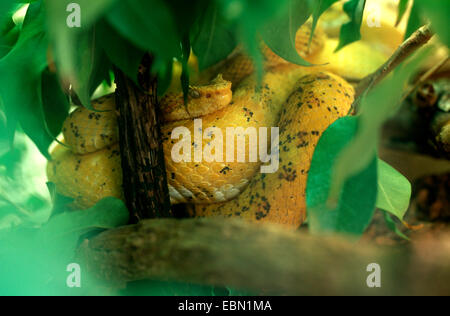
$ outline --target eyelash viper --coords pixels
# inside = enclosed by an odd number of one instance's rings
[[[266,59],[265,72],[260,88],[252,76],[253,66],[249,58],[240,53],[200,75],[199,84],[189,89],[187,112],[183,102],[183,96],[176,92],[169,92],[160,101],[164,123],[162,127],[167,176],[172,203],[190,203],[189,211],[192,216],[236,216],[259,222],[269,221],[297,228],[305,219],[306,213],[305,195],[307,175],[314,150],[320,137],[327,127],[339,118],[348,114],[354,97],[353,87],[337,74],[354,79],[365,75],[384,61],[385,56],[375,51],[362,69],[348,67],[355,53],[370,49],[362,43],[347,49],[344,53],[331,54],[329,48],[335,44],[319,28],[314,35],[311,47],[306,49],[309,38],[310,26],[306,25],[297,32],[297,48],[305,59],[317,64],[329,58],[341,62],[310,68],[295,66],[286,62],[263,46],[262,50]],[[74,198],[74,207],[83,209],[91,207],[102,198],[108,196],[123,198],[121,186],[122,180],[114,95],[109,95],[92,102],[97,113],[84,108],[79,108],[70,114],[63,127],[64,142],[70,149],[58,145],[54,150],[47,171],[49,181],[54,182],[59,193]],[[171,131],[178,126],[185,126],[193,133],[193,121],[194,117],[201,117],[204,129],[215,126],[224,130],[228,127],[280,127],[280,165],[278,171],[272,174],[259,174],[260,163],[194,162],[173,163],[170,153],[175,141],[171,139]],[[203,139],[203,148],[208,145],[208,140]],[[210,77],[222,74],[209,82]]]

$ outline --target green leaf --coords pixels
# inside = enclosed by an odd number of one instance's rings
[[[8,131],[10,143],[12,143],[15,131],[16,123],[19,122],[23,130],[33,141],[44,155],[48,157],[48,148],[53,139],[48,133],[41,104],[41,74],[47,65],[46,53],[48,44],[42,28],[43,24],[43,17],[40,4],[37,2],[30,5],[27,12],[19,39],[15,46],[5,57],[0,60],[0,98],[3,104],[8,122]]]
[[[377,149],[379,132],[384,122],[390,117],[396,113],[399,108],[404,89],[408,81],[419,68],[424,59],[429,53],[430,49],[424,49],[415,54],[414,57],[405,62],[397,68],[393,75],[386,79],[371,90],[370,93],[362,98],[360,108],[360,113],[357,117],[358,122],[358,131],[341,153],[335,163],[332,185],[329,197],[330,201],[337,199],[341,190],[342,186],[348,178],[358,174],[368,166],[372,161]],[[353,158],[358,156],[358,160]]]
[[[337,121],[326,130],[316,147],[308,177],[306,195],[309,228],[313,234],[336,233],[341,233],[360,236],[369,224],[374,213],[377,194],[377,163],[374,157],[369,165],[359,173],[346,181],[340,193],[338,203],[334,206],[327,204],[328,197],[331,186],[331,178],[334,164],[340,152],[356,134],[358,122],[355,117],[346,117]]]
[[[237,44],[236,36],[231,25],[226,23],[219,11],[219,8],[215,2],[211,1],[207,9],[198,23],[198,31],[192,43],[193,50],[197,57],[199,62],[199,67],[201,71],[215,64],[224,59],[236,48]]]
[[[386,224],[390,230],[397,234],[400,237],[404,239],[409,241],[411,239],[404,234],[403,234],[397,226],[397,225],[391,216],[388,212],[383,211],[383,213]]]
[[[109,229],[128,224],[129,214],[122,200],[111,197],[107,197],[98,202],[95,206],[87,210],[67,212],[56,216],[41,228],[41,234],[47,238],[60,238],[75,233],[79,236],[87,231],[95,229]]]
[[[76,27],[70,28],[67,24],[67,20],[71,12],[67,11],[68,5],[75,2],[71,0],[44,0],[47,18],[47,30],[54,49],[54,56],[58,71],[64,81],[72,83],[75,86],[77,93],[86,77],[80,77],[79,64],[79,55],[84,54],[85,46],[83,33],[90,33],[93,25],[117,0],[77,0],[76,3],[81,7],[81,28]],[[85,100],[81,100],[85,106],[91,104]],[[82,72],[86,72],[85,68]],[[80,93],[85,95],[85,92]]]
[[[173,59],[170,59],[166,61],[159,61],[160,65],[156,65],[155,69],[158,69],[157,76],[158,74],[158,96],[160,97],[164,95],[168,88],[169,88],[173,78]]]
[[[289,62],[303,66],[309,66],[311,64],[303,59],[298,53],[296,47],[296,35],[298,30],[307,20],[310,17],[312,8],[309,0],[289,0],[286,9],[279,15],[271,21],[265,24],[261,31],[261,37],[270,49],[276,53],[276,54]]]
[[[8,54],[14,46],[18,39],[20,32],[20,26],[16,26],[10,30],[5,34],[4,35],[0,35],[0,58],[2,58]]]
[[[190,57],[191,51],[191,45],[190,41],[189,36],[188,34],[185,34],[182,39],[181,45],[182,49],[181,64],[182,62],[181,84],[182,89],[183,93],[185,106],[187,105],[188,100],[189,86],[190,80],[189,67],[188,62]]]
[[[410,0],[401,0],[399,1],[398,10],[398,16],[396,22],[396,26],[400,23],[404,15],[405,14],[409,4]]]
[[[142,49],[138,48],[128,40],[118,33],[108,22],[103,20],[97,24],[97,33],[99,45],[101,46],[106,54],[113,64],[121,70],[131,79],[137,82],[138,69],[143,57],[145,53]]]
[[[42,103],[46,124],[51,135],[57,137],[61,131],[64,121],[68,115],[70,108],[68,97],[64,93],[58,79],[57,75],[45,70],[42,74]]]
[[[9,150],[9,141],[7,124],[6,117],[3,111],[0,106],[0,157],[7,153]]]
[[[310,43],[312,39],[320,17],[323,13],[335,3],[339,1],[340,0],[317,0],[313,1],[313,6],[312,13],[313,19],[310,38]]]
[[[411,183],[401,174],[385,162],[379,159],[378,162],[378,193],[376,207],[388,212],[395,216],[400,220],[402,220],[409,206],[411,195]]]
[[[16,0],[4,0],[0,1],[0,37],[11,30],[14,26],[14,24],[12,18],[13,14],[22,4],[17,3],[20,1]]]
[[[416,1],[414,1],[409,18],[406,31],[405,34],[405,39],[409,37],[424,24],[422,21],[421,13]]]
[[[124,37],[131,41],[137,46],[144,50],[152,52],[156,58],[163,59],[180,56],[180,38],[173,15],[167,4],[161,0],[124,0],[118,2],[107,15],[107,19],[113,27],[119,31]]]
[[[111,68],[110,62],[103,49],[98,42],[100,39],[96,27],[94,27],[88,32],[84,32],[77,35],[78,51],[74,53],[73,57],[77,65],[75,72],[77,80],[72,82],[72,87],[75,92],[84,106],[92,110],[91,98],[93,93],[102,82],[109,79],[110,76],[109,71]]]
[[[360,31],[363,18],[364,11],[366,0],[350,0],[344,4],[343,8],[345,13],[350,17],[350,21],[342,26],[340,33],[339,44],[335,51],[337,51],[350,44],[361,39],[361,35]]]
[[[419,12],[423,12],[425,16],[429,19],[431,23],[431,27],[438,35],[440,40],[448,47],[450,46],[450,36],[449,32],[450,26],[448,20],[450,16],[450,4],[448,1],[436,0],[416,0]]]
[[[75,248],[78,243],[79,235],[73,234],[68,238],[42,239],[39,229],[19,229],[21,228],[3,232],[0,231],[0,239],[3,241],[0,244],[0,256],[2,259],[2,269],[0,269],[0,295],[49,295],[53,296],[58,295],[107,295],[110,293],[105,293],[105,288],[99,288],[97,283],[86,274],[82,274],[82,288],[70,288],[66,286],[66,281],[69,274],[66,269],[69,263],[78,263],[74,260],[75,254]],[[82,271],[87,267],[81,266]]]
[[[258,33],[263,30],[267,22],[274,17],[278,17],[282,10],[287,8],[287,4],[292,0],[278,0],[280,1],[264,0],[255,1],[253,0],[217,0],[220,7],[220,11],[223,15],[225,20],[235,25],[236,28],[238,41],[242,43],[246,51],[253,61],[255,65],[257,79],[261,80],[263,73],[263,57],[260,48],[260,37]]]

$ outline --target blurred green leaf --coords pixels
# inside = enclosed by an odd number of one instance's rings
[[[418,6],[416,1],[414,1],[412,6],[411,11],[408,22],[407,27],[405,34],[405,39],[409,38],[412,34],[422,26],[425,24],[422,20],[422,18],[419,6]]]
[[[361,99],[360,113],[357,117],[358,122],[358,131],[347,146],[342,151],[335,163],[332,185],[329,198],[330,200],[337,200],[342,187],[346,180],[366,169],[372,161],[377,149],[379,131],[383,123],[390,117],[396,113],[401,104],[400,100],[402,99],[404,89],[412,75],[416,72],[426,56],[430,53],[430,49],[424,49],[398,67],[394,73],[376,86],[365,96]]]
[[[450,35],[449,31],[450,27],[449,19],[450,15],[450,1],[434,0],[416,0],[417,5],[419,11],[424,13],[427,18],[431,21],[431,27],[438,35],[443,44],[445,44],[448,48],[450,45]]]
[[[378,193],[376,207],[388,212],[395,216],[400,220],[402,220],[410,204],[411,192],[411,184],[404,176],[385,162],[379,159],[378,162]]]
[[[47,150],[53,139],[48,133],[41,104],[41,74],[47,65],[46,53],[48,44],[43,29],[43,17],[40,4],[37,2],[30,5],[23,26],[20,36],[16,44],[10,53],[0,60],[0,97],[4,106],[8,124],[8,131],[10,143],[12,143],[15,131],[16,122],[19,122],[25,132],[33,141],[44,155],[48,156]]]
[[[51,218],[55,216],[70,210],[70,205],[74,200],[74,198],[67,197],[62,195],[57,192],[55,184],[51,182],[47,182],[46,184],[49,192],[52,204],[52,208],[49,217]]]
[[[163,0],[124,0],[119,2],[107,13],[107,19],[112,26],[120,32],[123,36],[131,41],[140,48],[146,51],[151,51],[157,59],[162,59],[173,58],[181,55],[180,38],[175,21],[174,17],[168,5]]]
[[[121,295],[126,296],[211,296],[211,287],[179,282],[168,282],[156,280],[147,280],[143,281],[133,282],[127,285],[127,287],[125,290],[121,291]]]
[[[81,27],[68,27],[67,20],[70,14],[67,10],[69,4],[75,2],[70,0],[44,0],[46,11],[46,15],[47,29],[53,48],[55,62],[59,73],[65,82],[73,84],[84,106],[90,106],[90,101],[86,95],[87,93],[84,86],[86,78],[91,72],[90,70],[93,65],[93,61],[89,62],[93,57],[96,48],[91,46],[86,46],[88,40],[94,41],[94,38],[89,38],[92,33],[92,26],[117,0],[77,0],[76,3],[81,7]],[[84,63],[80,66],[80,54]],[[88,36],[84,33],[90,33]]]
[[[339,44],[335,51],[337,51],[350,44],[361,39],[361,35],[360,31],[363,18],[364,11],[366,0],[350,0],[343,5],[344,12],[350,17],[350,21],[342,26],[340,32]]]
[[[77,67],[73,72],[77,79],[72,82],[72,88],[76,93],[83,105],[89,109],[93,110],[91,102],[92,95],[99,85],[110,77],[109,71],[111,67],[109,60],[101,46],[99,44],[99,39],[97,30],[94,26],[90,31],[80,33],[76,36],[77,46],[77,51],[73,53],[73,59],[76,63]]]
[[[22,5],[18,0],[3,0],[1,1],[0,2],[0,38],[6,33],[10,31],[14,26],[14,24],[12,18],[13,13]]]
[[[110,229],[127,224],[128,220],[129,214],[122,200],[110,197],[107,197],[98,202],[95,206],[87,210],[67,212],[54,217],[41,229],[40,234],[48,239],[59,238],[76,232],[79,236],[89,230],[96,229]]]
[[[389,213],[385,211],[383,211],[384,218],[386,223],[387,227],[397,235],[402,238],[409,241],[411,239],[408,237],[404,234],[401,231],[397,226],[397,225]]]
[[[48,129],[52,136],[57,137],[61,131],[64,121],[69,114],[70,106],[68,98],[64,93],[58,79],[57,75],[45,70],[42,74],[42,105],[45,118]]]
[[[0,272],[0,295],[23,295],[44,296],[49,295],[56,296],[75,295],[107,295],[112,293],[105,292],[106,288],[99,287],[98,283],[89,277],[81,263],[81,267],[82,275],[81,276],[82,288],[69,288],[66,284],[66,278],[70,275],[67,271],[67,265],[74,262],[75,253],[73,248],[67,249],[67,239],[41,240],[38,229],[16,229],[5,232],[0,232],[0,238],[2,241],[0,248],[1,267]],[[72,234],[74,241],[80,237]]]
[[[356,134],[358,121],[355,117],[344,117],[333,124],[325,131],[316,147],[308,177],[306,195],[309,229],[313,234],[336,233],[341,233],[355,235],[361,235],[369,224],[374,213],[377,194],[377,163],[374,155],[370,164],[363,170],[346,181],[340,194],[336,206],[328,204],[328,197],[331,186],[331,178],[335,162],[340,152]],[[359,159],[353,156],[353,160]]]
[[[261,31],[262,38],[269,48],[276,53],[276,54],[289,62],[303,66],[308,66],[311,64],[304,60],[298,53],[296,47],[296,35],[298,30],[307,20],[310,16],[312,11],[311,1],[307,0],[289,0],[288,5],[281,14],[264,25]]]
[[[163,60],[159,60],[155,61],[160,64],[159,65],[155,65],[155,69],[159,69],[157,76],[158,76],[158,96],[163,96],[167,90],[169,88],[173,78],[173,59],[169,59],[165,61]]]
[[[267,0],[261,0],[257,1],[251,0],[217,0],[220,7],[220,11],[223,15],[225,20],[236,25],[236,29],[238,41],[242,43],[244,48],[252,60],[255,65],[257,79],[261,80],[263,73],[263,57],[260,49],[261,47],[260,43],[261,39],[260,33],[269,21],[277,17],[281,14],[283,9],[288,9],[288,3],[293,0],[281,0],[277,1]],[[289,33],[284,34],[289,35]]]
[[[403,17],[406,12],[407,9],[410,2],[410,0],[400,0],[398,6],[398,14],[396,22],[396,26],[400,23]]]
[[[0,105],[0,157],[7,153],[10,150],[8,133],[6,117]]]
[[[311,32],[310,39],[310,43],[312,39],[320,17],[323,13],[335,3],[339,1],[340,0],[316,0],[314,1],[313,2],[313,6],[312,13],[313,19]]]
[[[183,93],[185,106],[187,105],[188,100],[189,86],[190,80],[189,67],[188,62],[190,57],[191,51],[191,45],[190,41],[189,34],[184,34],[181,43],[182,52],[181,59],[182,69],[181,78],[181,85]]]
[[[6,33],[2,35],[0,33],[0,58],[2,58],[8,54],[14,46],[18,39],[20,32],[20,27],[18,26],[14,26],[13,28],[9,29]]]
[[[113,64],[123,71],[128,77],[136,82],[137,80],[138,69],[143,57],[145,53],[142,49],[138,48],[133,44],[121,35],[113,28],[111,26],[108,21],[102,20],[97,25],[97,33],[99,44]]]
[[[198,58],[200,70],[203,70],[213,65],[226,58],[237,46],[237,41],[235,31],[231,25],[226,23],[219,11],[219,6],[213,1],[211,1],[207,9],[199,20],[197,28],[197,32],[192,42],[193,51]]]

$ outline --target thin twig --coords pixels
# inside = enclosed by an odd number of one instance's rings
[[[448,55],[447,57],[441,60],[440,62],[430,69],[419,78],[404,94],[400,102],[402,102],[410,95],[422,84],[425,82],[443,66],[449,61],[450,57]]]
[[[361,80],[356,89],[356,101],[361,96],[367,91],[369,90],[383,79],[394,69],[401,63],[429,41],[434,35],[429,26],[430,25],[425,25],[412,34],[405,42],[403,42],[385,64],[384,64],[373,73]]]

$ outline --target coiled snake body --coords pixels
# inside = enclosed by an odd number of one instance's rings
[[[305,194],[307,177],[313,153],[320,137],[327,127],[339,118],[348,114],[354,97],[353,87],[339,76],[314,67],[308,68],[296,66],[285,62],[264,47],[266,58],[266,71],[260,88],[250,74],[253,69],[251,62],[245,55],[239,53],[202,77],[221,74],[208,84],[191,87],[186,111],[181,93],[169,93],[160,101],[165,122],[162,128],[166,169],[172,203],[189,203],[191,216],[218,216],[229,217],[238,216],[251,221],[270,221],[297,228],[304,220],[306,212]],[[59,193],[74,198],[75,207],[88,208],[105,196],[123,197],[121,185],[122,179],[114,97],[110,95],[92,102],[98,113],[80,107],[71,114],[63,126],[64,141],[70,149],[59,146],[54,150],[47,170],[49,181],[54,182]],[[194,118],[201,118],[203,131],[213,126],[225,131],[227,127],[257,128],[264,127],[279,127],[279,169],[274,173],[259,173],[261,162],[249,162],[249,151],[247,147],[245,162],[174,162],[171,157],[172,148],[178,140],[172,139],[171,132],[177,127],[187,127],[194,136]],[[304,57],[313,62],[321,59],[326,40],[325,35],[320,30],[315,34],[312,46],[306,49],[309,38],[309,27],[299,29],[297,36],[297,47]],[[203,139],[203,148],[207,147],[212,139]]]

